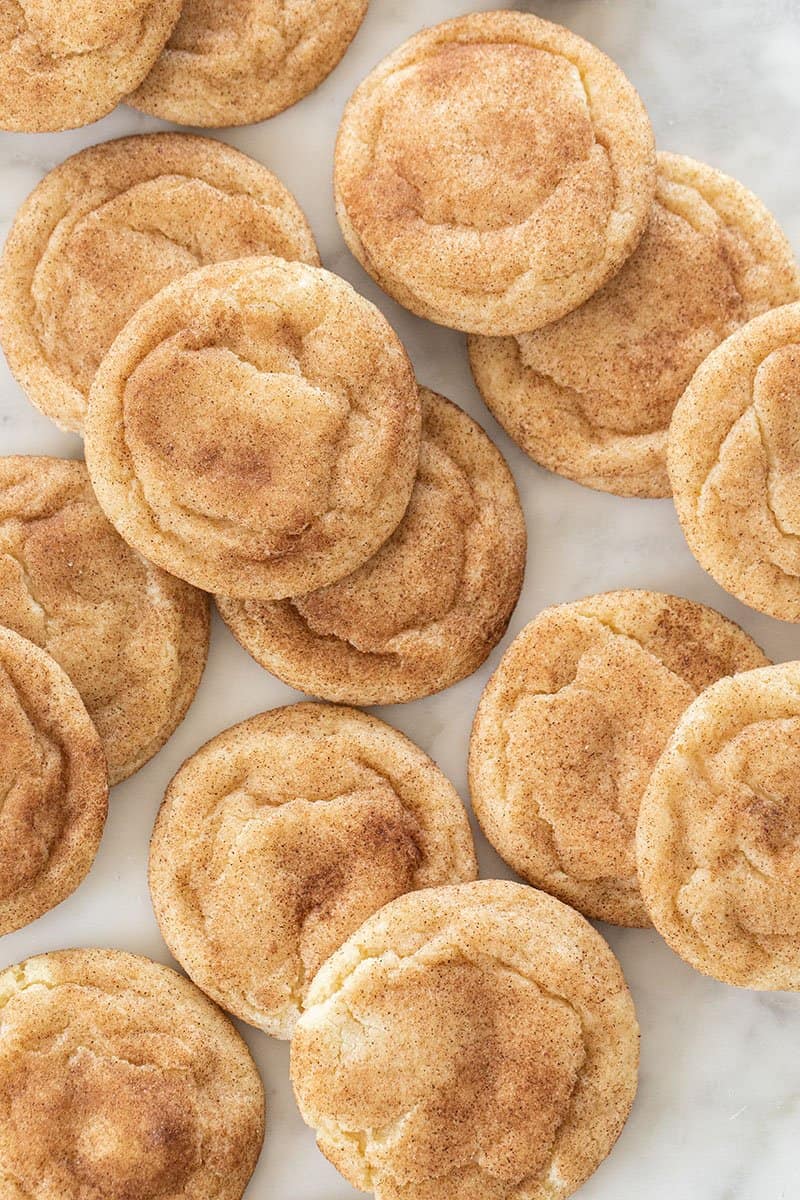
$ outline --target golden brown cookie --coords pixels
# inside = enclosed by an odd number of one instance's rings
[[[336,145],[335,178],[338,218],[350,250],[389,294],[416,314],[450,327],[493,336],[518,333],[555,320],[583,302],[619,269],[642,235],[656,187],[653,133],[639,97],[619,68],[598,49],[566,29],[522,12],[473,13],[420,32],[383,61],[358,88],[346,107]]]
[[[205,127],[237,126],[261,121],[286,109],[315,89],[338,64],[356,33],[365,14],[369,0],[292,0],[291,4],[275,0],[184,0],[181,16],[169,42],[147,78],[127,100],[142,111],[177,123]]]
[[[355,573],[317,592],[281,601],[240,601],[217,597],[219,612],[240,642],[261,664],[291,686],[329,700],[360,705],[389,704],[413,700],[444,689],[477,669],[501,638],[520,593],[525,562],[526,528],[513,478],[502,456],[481,428],[466,413],[446,399],[422,387],[422,445],[416,481],[405,516],[386,544]]]
[[[679,955],[698,970],[732,985],[761,989],[800,990],[800,662],[790,662],[747,672],[715,683],[688,707],[654,770],[642,802],[637,833],[638,866],[643,897],[656,928]]]
[[[0,1191],[9,1200],[88,1200],[97,1196],[125,1200],[239,1200],[254,1169],[264,1134],[264,1096],[261,1082],[245,1043],[228,1020],[187,980],[149,959],[113,950],[63,950],[33,957],[0,973]]]
[[[618,962],[605,942],[582,917],[550,896],[515,883],[487,881],[417,892],[392,902],[367,921],[318,972],[292,1042],[292,1079],[302,1116],[316,1131],[319,1148],[354,1186],[384,1200],[560,1200],[571,1195],[606,1157],[624,1126],[637,1087],[638,1029],[633,1004]]]
[[[668,464],[677,512],[690,548],[700,564],[722,587],[753,608],[785,621],[800,622],[800,303],[780,307],[752,321],[719,346],[699,368],[676,408],[670,430]]]
[[[152,835],[149,882],[158,923],[173,954],[201,988],[235,1015],[277,1037],[289,1038],[315,973],[328,956],[368,917],[386,902],[410,890],[474,879],[477,871],[469,824],[459,796],[427,755],[395,729],[357,710],[305,703],[269,711],[222,732],[187,761],[170,784]]]
[[[206,590],[240,598],[281,598],[314,590],[350,573],[374,553],[400,523],[411,493],[419,455],[420,403],[412,369],[402,345],[380,312],[339,277],[323,270],[274,258],[250,258],[203,268],[170,285],[135,313],[103,360],[92,387],[86,429],[86,460],[100,504],[125,540],[158,565]]]
[[[33,132],[62,130],[88,124],[110,112],[122,97],[142,81],[161,52],[179,16],[182,0],[31,0],[0,0],[0,129]]]
[[[0,457],[0,624],[14,629],[52,654],[76,686],[103,741],[111,784],[117,784],[140,768],[160,749],[184,717],[198,687],[205,664],[209,637],[208,599],[202,593],[147,562],[120,538],[97,504],[84,463],[36,456]]]
[[[512,338],[469,338],[469,356],[475,380],[489,408],[514,440],[540,464],[585,485],[622,495],[657,497],[671,494],[666,464],[668,427],[674,406],[700,363],[714,347],[748,319],[800,296],[800,277],[788,240],[764,205],[738,182],[708,166],[682,156],[659,153],[656,198],[644,236],[621,270],[583,305],[549,326]]]
[[[133,312],[167,284],[202,265],[261,253],[319,264],[314,237],[294,198],[267,168],[219,141],[178,133],[157,133],[124,138],[82,150],[46,175],[19,210],[9,234],[0,266],[0,337],[12,370],[31,401],[65,430],[82,429],[89,389],[100,361]]]
[[[635,856],[635,830],[640,801],[652,769],[683,711],[699,692],[723,675],[764,665],[769,661],[743,630],[712,609],[681,598],[647,591],[627,590],[603,594],[546,609],[515,638],[483,693],[472,730],[469,771],[473,808],[488,840],[520,875],[593,918],[623,925],[647,926],[650,918],[639,893]]]
[[[108,779],[101,741],[76,689],[52,657],[16,632],[0,627],[0,869],[0,936],[28,924],[69,896],[85,878],[97,853],[107,814]],[[0,1185],[4,1179],[0,1154]]]

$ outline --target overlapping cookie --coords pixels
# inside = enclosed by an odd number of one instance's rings
[[[407,507],[417,468],[420,440],[420,402],[412,368],[401,344],[381,313],[340,278],[324,270],[273,258],[254,257],[202,268],[167,286],[134,314],[103,360],[92,385],[86,429],[86,461],[99,502],[124,539],[158,565],[203,589],[239,598],[277,599],[307,592],[343,577],[365,562],[394,531]]]
[[[551,892],[590,917],[625,925],[648,925],[650,917],[639,893],[635,856],[635,830],[640,801],[652,770],[683,711],[699,692],[724,675],[764,665],[768,660],[744,631],[714,610],[678,597],[645,591],[615,591],[545,610],[515,638],[485,690],[475,718],[470,745],[470,785],[474,809],[488,840],[514,869],[532,884]]]
[[[160,54],[181,12],[181,0],[72,0],[67,4],[56,0],[4,0],[0,8],[0,130],[37,132],[62,130],[88,124],[110,112],[122,97],[142,81]]]
[[[412,893],[392,902],[365,923],[323,967],[312,984],[292,1041],[291,1074],[301,1114],[317,1133],[318,1146],[355,1188],[374,1193],[376,1200],[465,1200],[565,1200],[590,1176],[610,1151],[628,1116],[637,1083],[638,1029],[633,1004],[620,968],[609,947],[582,917],[550,896],[518,884],[490,880]]]
[[[160,749],[186,714],[205,667],[209,636],[208,600],[202,593],[146,561],[126,545],[105,517],[96,501],[84,463],[37,456],[0,456],[0,625],[9,626],[48,651],[62,666],[81,695],[103,743],[112,786],[134,773]]]
[[[800,623],[800,302],[765,313],[731,336],[702,363],[676,408],[670,430],[668,465],[677,512],[691,551],[719,584],[748,605],[779,619]]]
[[[314,975],[331,953],[368,917],[388,901],[410,890],[475,879],[476,865],[467,816],[455,790],[427,756],[398,731],[357,710],[305,703],[266,712],[219,734],[186,762],[169,786],[150,843],[150,888],[164,940],[195,982],[229,1011],[277,1037],[290,1037]]]
[[[85,877],[95,859],[106,819],[108,790],[106,765],[100,738],[73,684],[55,661],[40,648],[11,630],[0,627],[0,826],[0,935],[27,925],[70,895]]]
[[[494,336],[519,333],[556,320],[582,303],[620,268],[641,237],[650,213],[655,187],[655,158],[652,129],[640,99],[620,69],[602,52],[572,32],[525,12],[473,13],[420,32],[380,63],[355,91],[346,108],[338,134],[335,161],[337,213],[346,242],[364,267],[389,294],[415,313],[449,327]]]
[[[404,518],[383,546],[353,574],[316,592],[279,601],[216,599],[220,613],[242,645],[266,668],[297,689],[337,702],[365,705],[407,702],[438,691],[476,670],[503,635],[523,582],[526,540],[524,519],[512,476],[499,452],[479,426],[454,404],[422,388],[422,449],[415,483]]]
[[[657,497],[670,495],[666,461],[668,431],[673,409],[697,367],[718,344],[753,316],[800,297],[800,277],[790,244],[769,211],[751,192],[723,173],[682,155],[659,153],[655,202],[643,237],[620,271],[585,303],[560,320],[516,338],[469,338],[469,356],[476,383],[490,409],[516,442],[540,464],[583,484],[622,495]]]
[[[183,124],[204,127],[236,126],[261,121],[291,106],[316,88],[338,64],[365,16],[368,0],[292,0],[291,4],[269,0],[184,0],[178,23],[166,47],[145,79],[127,102],[152,115]]]
[[[82,430],[89,389],[100,361],[133,312],[166,285],[202,265],[254,254],[271,254],[316,265],[319,261],[313,235],[293,196],[267,168],[220,141],[179,133],[157,133],[112,140],[79,152],[47,174],[18,211],[6,242],[0,267],[0,337],[11,368],[30,400],[64,429]]]

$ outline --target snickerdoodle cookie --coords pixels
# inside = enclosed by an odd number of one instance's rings
[[[0,972],[0,1190],[7,1200],[88,1200],[97,1196],[130,1200],[239,1200],[254,1169],[263,1140],[265,1095],[246,1045],[227,1018],[186,979],[148,959],[111,949],[64,950],[36,956]]]
[[[101,505],[124,539],[158,565],[206,590],[239,598],[282,598],[315,590],[353,571],[378,549],[401,521],[413,487],[420,445],[420,402],[413,372],[403,347],[381,313],[341,278],[321,269],[272,258],[256,257],[204,267],[167,286],[133,315],[102,362],[92,386],[86,428],[86,462]]]
[[[512,338],[469,338],[469,354],[476,383],[490,409],[520,446],[540,464],[583,484],[622,495],[657,497],[671,494],[666,463],[668,429],[673,408],[703,358],[739,326],[764,311],[800,297],[800,280],[790,245],[770,213],[755,196],[730,177],[690,158],[660,153],[656,197],[644,236],[621,270],[580,308],[544,328]]]
[[[656,180],[652,129],[638,95],[618,67],[599,50],[570,31],[524,12],[474,13],[420,32],[383,61],[356,90],[345,109],[336,147],[335,179],[338,215],[346,242],[361,263],[389,294],[417,314],[453,328],[495,336],[530,330],[560,317],[583,302],[619,269],[641,236],[650,212]]]
[[[106,819],[108,786],[106,765],[100,738],[75,688],[54,658],[12,630],[0,628],[0,889],[0,935],[22,927],[58,904],[77,888],[94,862]],[[4,1179],[0,1160],[0,1185]]]
[[[580,915],[544,893],[510,882],[484,881],[420,892],[397,899],[368,920],[318,972],[292,1042],[292,1078],[302,1116],[316,1131],[319,1148],[354,1186],[386,1200],[563,1200],[576,1190],[608,1155],[628,1116],[637,1082],[638,1030],[633,1004],[617,960],[605,942]]]
[[[642,894],[654,924],[676,952],[697,969],[724,982],[750,988],[800,990],[800,663],[793,662],[751,671],[715,683],[688,707],[654,770],[641,805],[637,835],[638,863]]]
[[[470,750],[470,784],[474,810],[489,841],[518,873],[591,917],[625,925],[649,925],[649,918],[638,889],[635,855],[635,830],[640,801],[653,767],[684,710],[697,694],[723,675],[764,665],[768,660],[743,631],[716,611],[681,598],[650,591],[615,591],[544,610],[512,643],[483,693],[473,727]]]
[[[800,304],[794,303],[765,314],[732,335],[702,364],[676,407],[670,431],[668,465],[678,515],[692,553],[719,584],[748,605],[782,620],[800,622]]]
[[[314,974],[329,955],[368,917],[386,902],[410,890],[475,879],[476,865],[467,815],[455,791],[432,761],[400,732],[357,710],[304,703],[266,712],[219,734],[186,762],[170,784],[154,830],[150,860],[150,887],[161,931],[172,952],[199,986],[231,1012],[277,1037],[290,1037]]]
[[[338,64],[356,33],[365,14],[369,0],[225,0],[184,0],[180,20],[154,68],[127,102],[145,112],[177,123],[205,127],[237,126],[261,121],[291,106],[316,88]]]
[[[159,56],[179,16],[182,0],[69,0],[0,0],[0,129],[35,132],[67,129],[93,122],[112,110],[120,99],[142,81]]]
[[[318,264],[314,238],[294,198],[267,168],[219,141],[180,133],[157,133],[124,138],[82,150],[46,175],[20,209],[9,233],[0,267],[0,337],[11,368],[31,401],[64,429],[82,429],[89,388],[100,361],[132,313],[167,284],[204,264],[261,253]]]
[[[222,616],[244,647],[266,668],[297,689],[338,702],[366,705],[404,702],[437,692],[476,670],[503,635],[520,591],[525,561],[526,529],[513,478],[502,456],[480,427],[457,406],[423,387],[421,455],[415,485],[403,520],[383,547],[355,573],[317,592],[277,602],[216,599]]]
[[[121,539],[98,506],[84,463],[36,456],[0,457],[0,625],[9,626],[48,651],[63,667],[78,690],[101,737],[108,762],[110,783],[116,784],[136,771],[160,749],[184,716],[199,684],[208,649],[209,619],[207,596],[144,560]]]

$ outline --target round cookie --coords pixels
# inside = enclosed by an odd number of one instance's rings
[[[800,662],[790,662],[754,670],[715,683],[686,710],[656,767],[642,801],[637,832],[638,864],[642,893],[655,926],[673,949],[696,969],[728,984],[766,990],[800,991]]]
[[[359,28],[367,9],[368,0],[292,0],[291,4],[253,0],[184,0],[181,16],[169,42],[146,79],[126,101],[153,116],[183,124],[205,127],[237,126],[262,121],[296,103],[321,84],[339,62]]]
[[[291,686],[332,701],[363,705],[383,705],[413,700],[440,691],[476,670],[501,638],[520,593],[525,563],[526,530],[513,478],[502,456],[481,428],[456,405],[422,387],[422,441],[419,467],[409,506],[399,526],[378,552],[353,574],[317,592],[278,602],[240,601],[217,597],[219,612],[243,646],[262,665]]]
[[[227,1018],[188,981],[171,970],[145,958],[113,950],[63,950],[38,956],[0,972],[0,1181],[9,1200],[84,1200],[99,1196],[143,1200],[210,1200],[239,1200],[254,1169],[264,1134],[264,1096],[261,1082],[246,1045]]]
[[[100,361],[122,328],[137,309],[170,282],[205,264],[262,253],[319,264],[314,237],[294,198],[267,168],[220,141],[179,133],[158,133],[128,137],[82,150],[48,173],[20,208],[6,241],[0,271],[0,338],[12,370],[31,401],[65,430],[82,430],[89,389]]]
[[[198,687],[206,661],[209,637],[209,604],[205,595],[146,561],[129,548],[106,519],[95,498],[84,463],[30,455],[0,458],[0,621],[48,651],[64,669],[80,693],[103,743],[112,786],[134,773],[160,749],[184,717]]]
[[[741,629],[714,610],[678,597],[638,590],[612,592],[546,609],[515,638],[485,689],[474,722],[470,746],[469,777],[474,811],[489,842],[520,875],[591,917],[622,925],[645,926],[651,923],[637,883],[634,837],[639,806],[653,767],[687,705],[720,676],[765,665],[769,660]]]
[[[56,906],[76,889],[90,869],[98,850],[107,814],[108,780],[102,744],[76,689],[53,658],[14,631],[0,627],[0,799],[0,935],[22,928]],[[4,1180],[0,1161],[0,1183]]]
[[[373,1192],[378,1200],[558,1200],[570,1196],[605,1159],[625,1124],[637,1086],[638,1030],[633,1004],[618,963],[607,944],[580,915],[546,894],[511,882],[483,881],[404,895],[368,920],[320,970],[309,992],[307,1009],[297,1025],[291,1048],[292,1078],[302,1118],[316,1130],[319,1148],[356,1189]]]
[[[643,237],[620,271],[582,306],[549,326],[511,338],[469,338],[469,356],[475,380],[490,410],[524,451],[545,467],[585,485],[627,496],[660,497],[671,494],[666,462],[668,428],[674,406],[704,357],[738,327],[762,312],[800,296],[800,279],[789,242],[765,206],[738,182],[708,166],[683,156],[659,153],[655,202]]]
[[[110,112],[121,98],[144,79],[169,37],[181,11],[181,0],[73,0],[68,4],[54,0],[0,0],[0,129],[27,132],[58,131],[88,124]]]
[[[420,32],[383,61],[355,91],[345,110],[336,145],[335,182],[338,218],[347,244],[364,267],[392,297],[418,315],[455,329],[495,336],[518,333],[555,320],[582,303],[621,267],[641,236],[649,215],[655,187],[655,158],[652,128],[637,93],[618,67],[598,49],[566,29],[524,12],[473,13]]]
[[[86,462],[101,505],[124,539],[157,564],[203,589],[239,598],[277,599],[312,591],[350,573],[374,553],[399,524],[411,495],[419,455],[420,405],[414,374],[402,345],[380,312],[338,277],[324,270],[271,258],[251,258],[205,267],[171,284],[135,313],[103,360],[92,387],[86,429]]]
[[[800,302],[767,312],[735,333],[713,352],[699,368],[676,408],[670,430],[668,466],[678,517],[693,555],[721,586],[751,607],[785,621],[800,622],[800,335]]]
[[[396,730],[358,710],[303,703],[263,713],[217,735],[186,762],[169,786],[152,835],[149,878],[154,907],[164,940],[193,980],[227,1010],[278,1038],[290,1037],[314,975],[323,962],[368,917],[388,901],[410,890],[475,879],[477,870],[469,824],[458,794],[426,754]]]

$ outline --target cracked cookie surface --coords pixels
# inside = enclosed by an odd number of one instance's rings
[[[20,208],[5,244],[0,272],[0,337],[12,370],[31,401],[65,430],[81,430],[89,389],[100,361],[132,314],[163,287],[202,265],[262,253],[319,264],[314,237],[294,198],[267,168],[219,141],[175,132],[132,136],[84,149],[47,174]]]
[[[152,835],[149,878],[155,911],[164,939],[193,980],[223,1007],[274,1036],[288,1038],[305,1002],[306,991],[320,965],[362,922],[385,903],[408,890],[474,879],[477,871],[466,811],[452,786],[420,749],[393,728],[357,710],[304,703],[263,713],[216,736],[187,761],[170,784]]]
[[[546,894],[509,882],[484,881],[408,894],[371,917],[321,968],[308,993],[308,1007],[296,1027],[291,1050],[292,1081],[303,1119],[316,1130],[319,1148],[354,1186],[380,1200],[562,1200],[573,1193],[606,1157],[625,1123],[637,1085],[638,1029],[633,1004],[619,966],[609,947],[581,916]]]
[[[111,950],[61,950],[31,958],[0,973],[0,1190],[10,1200],[84,1200],[97,1196],[142,1200],[239,1200],[255,1166],[264,1134],[264,1093],[247,1047],[230,1022],[191,983],[173,971],[143,957]]]
[[[37,646],[10,629],[0,628],[0,831],[0,936],[26,925],[61,902],[76,889],[90,869],[98,849],[107,815],[108,778],[101,740],[75,688],[57,662]]]
[[[496,12],[472,14],[420,32],[385,59],[355,91],[345,110],[336,145],[335,176],[337,211],[345,240],[362,265],[390,295],[417,314],[452,328],[495,336],[529,330],[560,317],[583,302],[621,266],[642,235],[656,186],[652,129],[638,95],[618,67],[600,51],[570,31],[526,13]]]
[[[181,11],[181,0],[72,0],[68,5],[54,0],[2,0],[0,7],[0,129],[24,132],[58,131],[91,123],[111,111],[122,97],[142,81],[161,52]]]
[[[439,691],[476,670],[501,638],[519,595],[525,563],[525,524],[514,481],[502,457],[482,429],[454,404],[422,387],[422,440],[419,466],[409,506],[399,526],[380,550],[353,574],[317,592],[278,602],[237,601],[216,597],[221,614],[239,641],[264,667],[295,688],[337,702],[365,705],[405,702]]]
[[[655,925],[674,950],[695,968],[731,985],[770,990],[800,990],[800,663],[790,662],[747,672],[712,685],[686,711],[655,768],[641,806],[637,835],[638,864],[643,896]]]
[[[737,181],[688,157],[659,153],[655,202],[643,237],[620,271],[583,305],[560,320],[516,338],[469,338],[469,355],[475,380],[489,408],[517,443],[540,464],[585,485],[623,495],[659,497],[671,494],[666,462],[668,429],[674,407],[702,360],[732,332],[759,314],[800,297],[800,277],[788,240],[764,205]]]
[[[196,692],[205,665],[209,635],[208,600],[202,593],[144,560],[120,538],[97,504],[84,463],[36,456],[0,457],[0,624],[12,628],[53,655],[78,689],[103,743],[112,785],[134,773],[160,749],[183,718]]]
[[[150,560],[205,590],[235,597],[276,599],[307,592],[345,576],[371,556],[399,524],[410,497],[419,457],[421,405],[412,369],[402,345],[380,312],[335,274],[302,264],[257,257],[204,267],[169,285],[134,314],[104,359],[92,385],[86,429],[86,460],[100,504],[123,537]]]
[[[622,925],[647,926],[651,921],[638,889],[634,838],[639,805],[652,770],[684,710],[697,694],[722,676],[764,665],[769,661],[744,631],[714,610],[678,597],[633,590],[606,593],[545,610],[515,638],[485,689],[475,718],[470,745],[469,777],[474,811],[490,843],[520,875],[591,917]]]
[[[676,407],[670,431],[668,465],[678,517],[693,555],[721,586],[751,607],[785,621],[800,622],[800,304],[794,303],[762,315],[731,336],[704,361]]]
[[[126,101],[149,114],[178,123],[203,127],[237,126],[262,121],[296,103],[322,83],[343,56],[356,33],[367,10],[368,0],[223,0],[184,0],[179,22],[159,59],[138,89]]]

